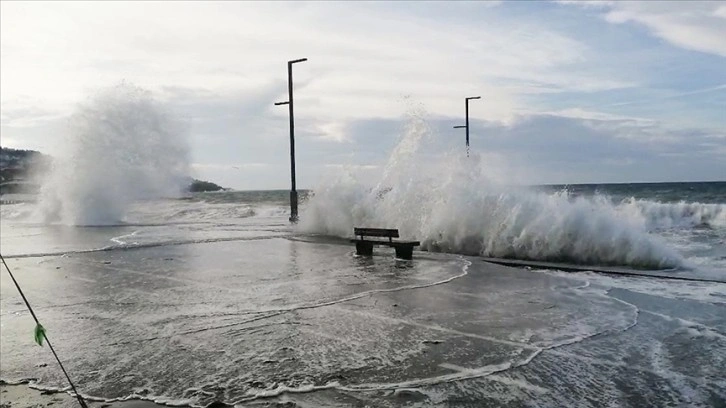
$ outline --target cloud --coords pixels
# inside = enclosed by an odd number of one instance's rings
[[[481,154],[488,173],[500,181],[521,184],[547,184],[604,182],[722,180],[726,174],[726,129],[712,129],[672,128],[661,122],[644,118],[615,116],[597,112],[589,112],[581,109],[568,112],[535,113],[519,115],[508,124],[476,120],[471,122],[471,149],[474,154]],[[464,153],[464,138],[462,133],[451,128],[458,118],[430,117],[428,121],[431,131],[422,148],[425,156],[440,157],[444,152]],[[363,150],[366,145],[384,143],[389,137],[388,132],[398,127],[403,127],[403,123],[393,124],[387,120],[376,119],[348,128],[355,133],[349,136],[355,143],[353,151]],[[368,157],[369,162],[382,166],[392,148],[376,157]],[[350,158],[358,163],[365,163],[362,156],[356,155]]]
[[[422,2],[257,3],[237,2],[66,3],[0,2],[0,71],[1,132],[4,139],[51,153],[62,140],[64,121],[76,105],[98,89],[126,80],[149,90],[188,125],[195,168],[203,176],[227,186],[242,188],[284,188],[289,182],[289,141],[287,110],[272,103],[287,99],[286,59],[307,57],[310,61],[294,66],[298,181],[309,186],[324,172],[345,164],[374,171],[382,166],[402,133],[411,100],[427,106],[426,117],[435,131],[431,155],[463,147],[463,133],[450,127],[463,121],[463,96],[483,95],[471,108],[472,148],[485,153],[488,161],[522,179],[561,180],[627,180],[661,167],[657,158],[669,155],[693,166],[679,173],[664,168],[662,176],[704,178],[721,169],[711,158],[723,151],[723,94],[726,75],[722,69],[723,7],[715,3],[684,3],[578,2],[579,7],[564,7],[552,3]],[[640,168],[639,153],[654,160],[651,167]]]
[[[612,106],[621,106],[638,104],[649,103],[665,100],[667,99],[680,98],[687,96],[723,91],[726,91],[726,84],[721,84],[716,86],[704,88],[686,92],[672,93],[658,98],[639,100],[623,102],[609,105]]]
[[[140,86],[156,90],[182,86],[218,92],[233,90],[243,93],[286,76],[285,63],[287,58],[308,57],[310,62],[295,67],[299,101],[317,116],[342,116],[348,118],[371,116],[399,116],[397,100],[407,93],[425,102],[433,110],[451,114],[459,105],[449,99],[473,89],[481,89],[498,103],[485,102],[490,114],[505,115],[517,103],[511,87],[492,87],[488,81],[510,82],[520,92],[536,93],[563,90],[600,90],[632,86],[632,81],[599,74],[596,68],[582,69],[593,52],[583,43],[535,21],[513,21],[500,18],[496,6],[474,4],[453,6],[457,12],[476,13],[477,17],[456,25],[437,14],[442,5],[420,3],[397,8],[381,3],[307,3],[300,5],[269,3],[190,3],[117,3],[2,3],[2,77],[3,99],[12,95],[43,95],[46,102],[61,106],[82,99],[86,91],[124,78]],[[286,85],[281,84],[275,96],[285,98]],[[318,103],[309,103],[314,94]]]
[[[41,126],[45,124],[56,120],[65,116],[66,112],[61,110],[55,109],[44,104],[42,100],[38,98],[17,96],[3,100],[0,104],[0,122],[4,126],[14,128],[31,128],[35,126]]]
[[[373,170],[381,168],[377,165],[356,165],[336,163],[329,164],[324,164],[323,167],[338,170],[347,168],[359,170]]]
[[[604,10],[604,17],[609,23],[620,24],[631,22],[645,27],[655,36],[663,39],[678,47],[726,57],[726,25],[723,20],[726,16],[726,8],[718,2],[692,1],[686,3],[662,1],[605,1],[601,2],[583,1],[570,1],[561,3],[590,8],[596,7]]]
[[[484,126],[483,135],[475,137],[472,144],[483,149],[506,155],[513,164],[529,169],[531,183],[562,183],[695,180],[705,179],[721,181],[726,173],[726,156],[723,151],[726,146],[726,131],[719,129],[708,131],[701,129],[672,129],[658,122],[636,118],[610,118],[606,115],[593,115],[584,117],[560,116],[552,114],[525,115],[509,126]]]
[[[230,164],[208,163],[192,163],[191,167],[198,170],[226,170],[233,169],[237,170],[268,167],[271,165],[268,163],[246,163]]]

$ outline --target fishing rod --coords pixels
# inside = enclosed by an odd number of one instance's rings
[[[29,311],[36,323],[35,334],[35,341],[42,346],[43,340],[45,340],[69,383],[79,403],[82,408],[89,408],[85,401],[77,390],[75,386],[48,338],[44,328],[40,323],[37,317],[10,269],[1,253],[0,255],[0,259],[7,270],[11,278],[22,298]]]

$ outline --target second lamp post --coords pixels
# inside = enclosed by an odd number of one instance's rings
[[[466,97],[465,100],[465,106],[466,124],[462,126],[462,125],[458,126],[454,126],[454,128],[465,128],[466,130],[466,144],[467,158],[469,155],[469,143],[470,145],[469,138],[469,101],[475,99],[479,99],[482,97],[478,96],[474,96],[476,97]]]

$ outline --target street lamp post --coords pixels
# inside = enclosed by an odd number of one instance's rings
[[[294,223],[298,221],[298,195],[296,189],[295,156],[294,123],[293,85],[292,64],[307,61],[307,58],[292,60],[287,62],[288,72],[288,101],[275,103],[276,106],[283,105],[289,105],[290,148],[291,170],[291,183],[290,200],[291,214],[289,220]]]
[[[474,99],[478,99],[482,98],[479,96],[475,96],[477,97],[466,97],[465,100],[465,106],[466,124],[462,126],[454,126],[454,128],[465,128],[466,130],[466,142],[467,158],[469,155],[469,105],[469,101]]]

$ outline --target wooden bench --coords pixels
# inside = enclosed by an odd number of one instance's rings
[[[354,235],[360,238],[350,240],[356,243],[356,254],[366,256],[372,256],[374,245],[387,246],[395,248],[397,258],[411,260],[412,256],[413,248],[420,245],[420,241],[393,241],[393,238],[399,238],[399,231],[395,229],[359,228],[354,228]],[[388,241],[380,240],[368,240],[364,237],[381,237],[388,238]]]

